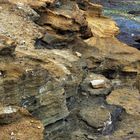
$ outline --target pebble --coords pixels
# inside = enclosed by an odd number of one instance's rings
[[[36,127],[39,129],[41,129],[41,126]]]
[[[2,76],[2,72],[0,70],[0,76]]]
[[[87,93],[85,92],[80,93],[85,96],[87,96]]]
[[[11,132],[11,136],[14,136],[15,135],[14,132]]]
[[[131,36],[134,37],[134,34],[132,32]]]
[[[101,79],[97,80],[94,80],[90,81],[91,84],[93,88],[101,88],[105,87],[105,80]]]
[[[81,53],[77,52],[74,53],[79,57],[83,56],[82,55]]]

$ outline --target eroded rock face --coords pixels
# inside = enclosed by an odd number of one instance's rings
[[[138,111],[130,111],[130,107],[138,107],[139,101],[138,91],[139,87],[138,80],[139,82],[140,64],[140,52],[118,41],[115,37],[119,32],[119,30],[114,21],[102,15],[102,6],[91,3],[87,0],[78,1],[70,0],[62,0],[58,1],[52,0],[38,0],[34,1],[30,0],[10,1],[11,0],[1,2],[0,13],[0,43],[0,103],[4,106],[18,106],[26,108],[34,116],[41,120],[46,128],[46,140],[61,139],[81,139],[86,140],[103,137],[98,136],[102,134],[106,135],[110,134],[112,136],[116,133],[118,119],[122,114],[126,117],[128,113],[132,115]],[[123,96],[129,98],[129,101],[120,98]],[[115,88],[120,88],[119,94],[113,93],[119,89]],[[131,95],[127,92],[136,93],[136,96]],[[25,116],[25,121],[28,125],[28,120]],[[27,136],[22,139],[32,139]],[[128,87],[132,90],[125,92]],[[127,113],[123,113],[123,107]],[[136,100],[138,103],[130,102]],[[110,126],[110,116],[112,121]],[[18,129],[22,131],[20,125]],[[17,128],[14,123],[13,127]],[[22,124],[22,120],[18,122]],[[130,123],[130,127],[134,125]],[[101,131],[97,130],[101,127]],[[111,108],[116,108],[112,110]]]

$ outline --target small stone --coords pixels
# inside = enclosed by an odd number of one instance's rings
[[[11,132],[11,136],[14,136],[15,135],[14,132]]]
[[[80,93],[85,96],[87,96],[87,93],[85,92]]]
[[[79,57],[83,56],[82,55],[81,53],[77,52],[74,53]]]
[[[131,36],[134,37],[134,34],[132,32]]]
[[[91,84],[93,88],[97,89],[98,88],[104,88],[105,86],[105,80],[101,79],[97,80],[94,80],[90,81]]]
[[[36,127],[39,129],[41,129],[41,126]]]
[[[88,135],[87,138],[91,140],[96,140],[96,138],[90,135]]]
[[[2,76],[2,72],[0,70],[0,76]]]

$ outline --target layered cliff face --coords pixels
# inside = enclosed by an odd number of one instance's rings
[[[134,138],[139,139],[140,135],[139,131],[140,115],[139,109],[140,97],[139,93],[140,89],[140,52],[136,49],[128,46],[119,41],[114,37],[120,32],[114,21],[102,15],[102,6],[91,3],[87,0],[35,0],[37,1],[29,0],[9,0],[0,2],[0,88],[0,102],[2,106],[17,106],[26,108],[32,115],[42,121],[46,128],[45,133],[45,140],[65,139],[77,140],[104,139],[117,139]],[[15,123],[13,120],[13,127],[18,121]],[[27,139],[26,136],[20,139]],[[40,135],[39,140],[42,139]]]

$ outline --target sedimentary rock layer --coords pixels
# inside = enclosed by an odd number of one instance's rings
[[[41,120],[46,128],[46,140],[58,139],[64,139],[68,138],[73,140],[77,137],[84,140],[98,138],[105,139],[105,136],[97,137],[101,134],[109,135],[111,132],[113,140],[117,137],[121,139],[128,135],[128,133],[124,131],[121,135],[116,129],[116,122],[118,122],[120,130],[124,130],[124,122],[131,119],[135,122],[136,120],[132,113],[139,114],[138,110],[131,111],[128,108],[130,104],[133,110],[136,106],[120,98],[121,95],[125,96],[127,93],[130,100],[134,100],[138,98],[140,66],[140,53],[138,50],[118,41],[115,37],[119,32],[119,29],[114,21],[102,15],[102,6],[91,3],[86,0],[79,1],[71,0],[39,0],[33,1],[28,0],[12,1],[0,1],[0,76],[0,103],[4,106],[18,106],[26,108],[31,114]],[[133,94],[129,94],[128,86],[132,91],[138,95],[132,98]],[[134,136],[140,137],[137,133],[134,132]],[[121,116],[125,115],[122,118],[122,122],[119,122]],[[96,81],[103,81],[102,84]],[[116,101],[116,99],[121,101],[121,103]],[[95,120],[90,117],[95,116]],[[120,94],[116,95],[117,90]],[[14,119],[13,121],[14,128],[15,126]],[[135,100],[139,103],[139,99]],[[18,121],[15,123],[23,123]],[[23,140],[28,138],[24,137]]]

